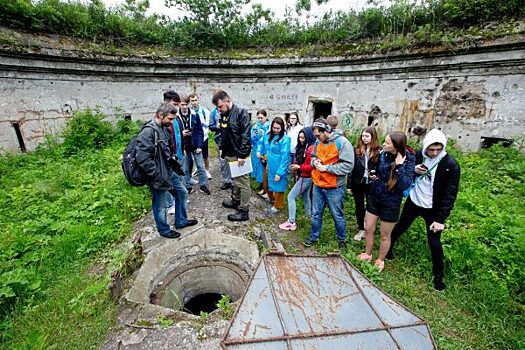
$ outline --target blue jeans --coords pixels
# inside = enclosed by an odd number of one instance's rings
[[[159,234],[164,235],[169,234],[171,230],[167,220],[167,202],[169,194],[168,190],[160,190],[153,188],[150,184],[150,190],[152,194],[152,209],[155,223]],[[173,190],[171,191],[175,204],[175,227],[178,228],[187,224],[187,209],[186,205],[187,195],[187,191],[181,181],[179,176],[172,172],[172,176]]]
[[[173,205],[174,207],[174,201],[173,197],[169,192],[167,196],[166,208],[168,209],[172,207]]]
[[[194,159],[198,171],[199,183],[200,186],[206,186],[207,182],[207,176],[204,163],[204,159],[202,153],[203,152],[198,153],[194,152],[186,152],[185,160],[184,164],[185,166],[184,171],[185,169],[185,177],[186,187],[189,188],[191,187],[191,170],[193,166],[193,159]]]
[[[313,203],[312,222],[310,240],[315,241],[319,239],[322,229],[322,222],[324,209],[327,204],[328,206],[335,224],[336,235],[339,242],[343,242],[347,240],[346,223],[343,211],[343,198],[344,188],[324,189],[313,184]]]
[[[183,184],[180,176],[172,172],[172,181],[173,189],[170,191],[174,201],[175,209],[174,219],[175,227],[179,228],[187,224],[187,200],[188,192]]]
[[[310,196],[310,191],[312,183],[312,179],[299,177],[297,181],[293,187],[288,194],[288,210],[289,214],[288,218],[289,222],[294,223],[296,220],[296,198],[302,195],[305,211],[305,215],[309,217],[311,216],[312,206]]]
[[[150,185],[150,189],[152,196],[152,208],[154,220],[158,231],[160,235],[164,235],[169,234],[171,230],[169,225],[167,221],[167,211],[166,204],[168,192],[167,190],[159,190],[154,188]]]

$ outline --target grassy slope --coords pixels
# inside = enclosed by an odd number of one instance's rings
[[[2,268],[28,270],[31,281],[40,280],[40,285],[33,289],[25,287],[24,298],[2,324],[1,348],[26,349],[81,349],[96,348],[102,341],[113,320],[115,308],[106,291],[109,276],[92,273],[90,267],[95,263],[118,264],[119,254],[113,247],[114,243],[129,235],[131,221],[149,208],[147,191],[128,187],[122,177],[118,160],[121,150],[120,146],[67,159],[51,154],[37,154],[3,159],[0,163],[0,198],[5,205],[0,208]],[[362,250],[362,243],[349,242],[346,256],[386,291],[428,321],[440,349],[524,349],[523,298],[523,274],[525,246],[521,229],[525,224],[521,200],[525,191],[525,157],[511,150],[496,148],[488,151],[457,156],[463,170],[460,194],[444,238],[448,289],[443,293],[434,292],[431,285],[431,264],[421,221],[416,221],[412,229],[404,235],[396,251],[397,259],[387,264],[386,270],[380,275],[369,265],[357,262],[354,257]],[[321,254],[337,248],[331,220],[327,214],[321,242],[317,248]],[[290,233],[285,244],[289,253],[308,233],[307,222],[301,218],[298,232]],[[350,236],[355,230],[352,200],[347,199]],[[5,259],[9,253],[13,259]]]

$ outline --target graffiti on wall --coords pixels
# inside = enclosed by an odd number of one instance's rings
[[[343,130],[351,130],[353,126],[355,118],[355,112],[350,111],[343,114],[342,115],[341,122],[341,126]]]

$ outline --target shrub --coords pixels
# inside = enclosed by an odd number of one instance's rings
[[[65,153],[69,155],[78,153],[82,150],[97,149],[101,149],[109,144],[114,138],[113,128],[110,122],[104,121],[105,115],[97,110],[86,109],[74,113],[74,117],[68,121],[67,125],[64,131],[64,142],[63,144]]]

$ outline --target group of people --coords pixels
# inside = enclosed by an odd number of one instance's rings
[[[333,115],[315,120],[311,126],[302,126],[297,112],[269,120],[266,110],[257,110],[255,125],[251,125],[248,110],[234,103],[226,91],[217,91],[212,98],[214,109],[210,112],[200,106],[196,94],[181,98],[174,92],[165,92],[165,102],[158,109],[154,119],[148,123],[155,128],[143,128],[139,138],[143,147],[139,163],[152,178],[150,185],[154,218],[160,235],[171,238],[179,237],[180,233],[170,229],[166,218],[170,197],[173,197],[176,229],[196,224],[197,220],[187,219],[186,205],[187,195],[192,192],[191,165],[196,164],[201,193],[210,194],[206,181],[210,177],[207,165],[207,130],[214,130],[223,180],[221,190],[231,189],[231,198],[222,202],[224,207],[236,210],[227,217],[230,221],[249,221],[250,181],[248,173],[232,179],[228,163],[235,162],[241,168],[250,159],[253,169],[251,175],[260,185],[258,194],[271,203],[266,212],[271,215],[283,210],[285,194],[288,188],[288,219],[278,227],[283,230],[297,230],[297,198],[302,196],[305,216],[311,217],[310,235],[302,243],[308,247],[316,244],[322,232],[324,208],[328,207],[334,221],[336,234],[340,249],[344,249],[347,241],[347,230],[343,202],[348,189],[353,195],[358,232],[354,235],[355,240],[365,239],[365,251],[358,256],[360,260],[372,262],[376,226],[380,220],[380,238],[379,251],[374,263],[380,271],[384,269],[385,259],[392,259],[394,244],[419,215],[425,220],[428,242],[432,256],[434,285],[437,290],[443,290],[444,261],[441,237],[445,222],[450,213],[457,195],[460,175],[459,165],[446,151],[446,136],[439,130],[433,129],[424,137],[422,150],[416,152],[407,146],[407,136],[401,132],[389,132],[381,148],[375,127],[363,128],[355,149],[338,128],[338,117]],[[168,159],[172,154],[185,161],[185,180],[170,170]],[[403,195],[408,195],[402,210]]]

